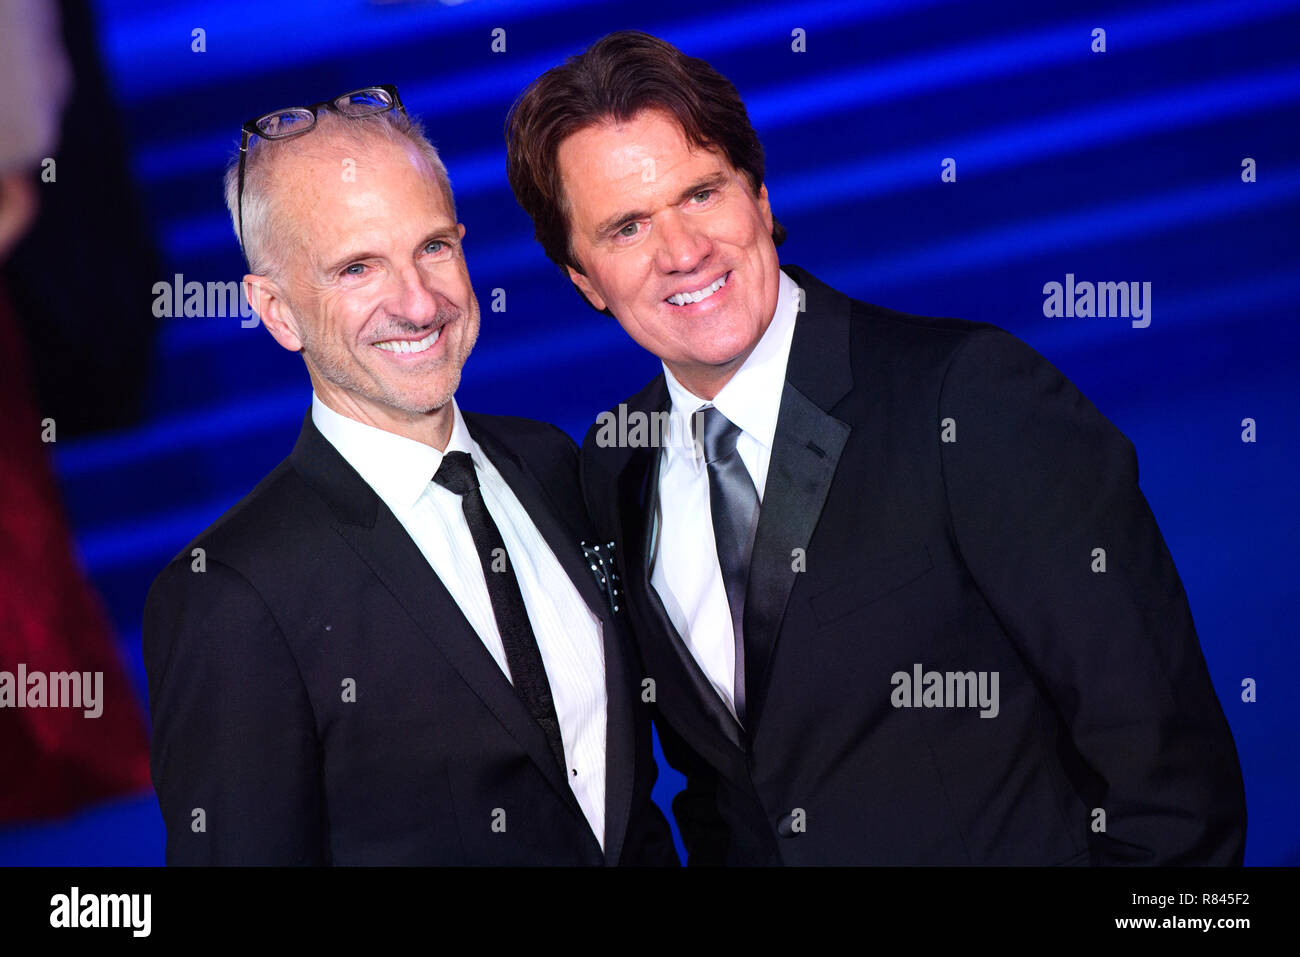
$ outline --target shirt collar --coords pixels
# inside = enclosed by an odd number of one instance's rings
[[[331,409],[313,392],[311,412],[313,422],[322,434],[387,504],[408,508],[414,505],[430,484],[446,452],[459,451],[469,452],[480,468],[484,462],[483,453],[470,435],[455,399],[451,400],[453,419],[452,432],[445,451],[440,451],[428,445],[355,420]]]
[[[786,274],[780,271],[778,300],[772,320],[749,356],[711,402],[695,395],[679,382],[667,366],[663,366],[666,385],[671,399],[669,453],[697,463],[698,450],[690,439],[691,417],[699,409],[711,404],[720,410],[726,418],[770,451],[774,439],[791,343],[798,311],[798,285]]]

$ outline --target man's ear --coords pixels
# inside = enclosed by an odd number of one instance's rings
[[[774,227],[767,187],[764,182],[761,186],[757,196],[757,203],[768,234],[772,233]]]
[[[278,284],[267,276],[249,274],[244,277],[242,284],[250,306],[279,345],[292,352],[300,352],[302,348],[302,338],[299,331],[298,320]]]
[[[607,307],[605,302],[595,289],[589,278],[571,266],[567,266],[566,269],[570,279],[593,307],[599,311],[605,311]]]

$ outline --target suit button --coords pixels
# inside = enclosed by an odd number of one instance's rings
[[[802,826],[796,828],[796,824],[802,825],[803,817],[802,808],[787,814],[778,821],[776,828],[779,835],[784,838],[792,838],[798,836],[803,830]]]

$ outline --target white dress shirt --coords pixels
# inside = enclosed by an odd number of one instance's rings
[[[651,581],[676,629],[724,703],[736,715],[734,696],[735,640],[728,601],[716,551],[705,461],[691,435],[691,416],[699,409],[711,404],[741,430],[736,447],[762,502],[784,384],[788,357],[798,311],[798,285],[782,271],[775,314],[751,354],[711,402],[694,395],[679,382],[665,364],[664,375],[671,400],[669,439],[660,460],[655,540]]]
[[[464,451],[472,456],[484,502],[500,531],[536,637],[560,725],[570,785],[597,839],[604,848],[607,707],[602,630],[599,618],[592,613],[510,487],[472,437],[453,398],[453,427],[446,451]],[[462,507],[461,496],[431,481],[445,454],[431,446],[367,425],[335,412],[313,394],[312,415],[316,427],[382,499],[420,549],[508,680],[511,674],[479,558]]]

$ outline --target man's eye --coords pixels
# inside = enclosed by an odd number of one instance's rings
[[[355,263],[349,265],[344,268],[343,273],[344,275],[358,276],[363,274],[365,269],[365,265],[361,263]]]
[[[701,202],[706,202],[714,191],[713,189],[705,189],[707,190],[702,190],[693,195],[693,199],[698,200]]]
[[[639,225],[640,224],[633,222],[627,224],[618,230],[616,235],[623,238],[631,238],[636,235]]]
[[[436,255],[444,251],[447,245],[444,241],[439,240],[430,241],[425,247],[426,251]]]

